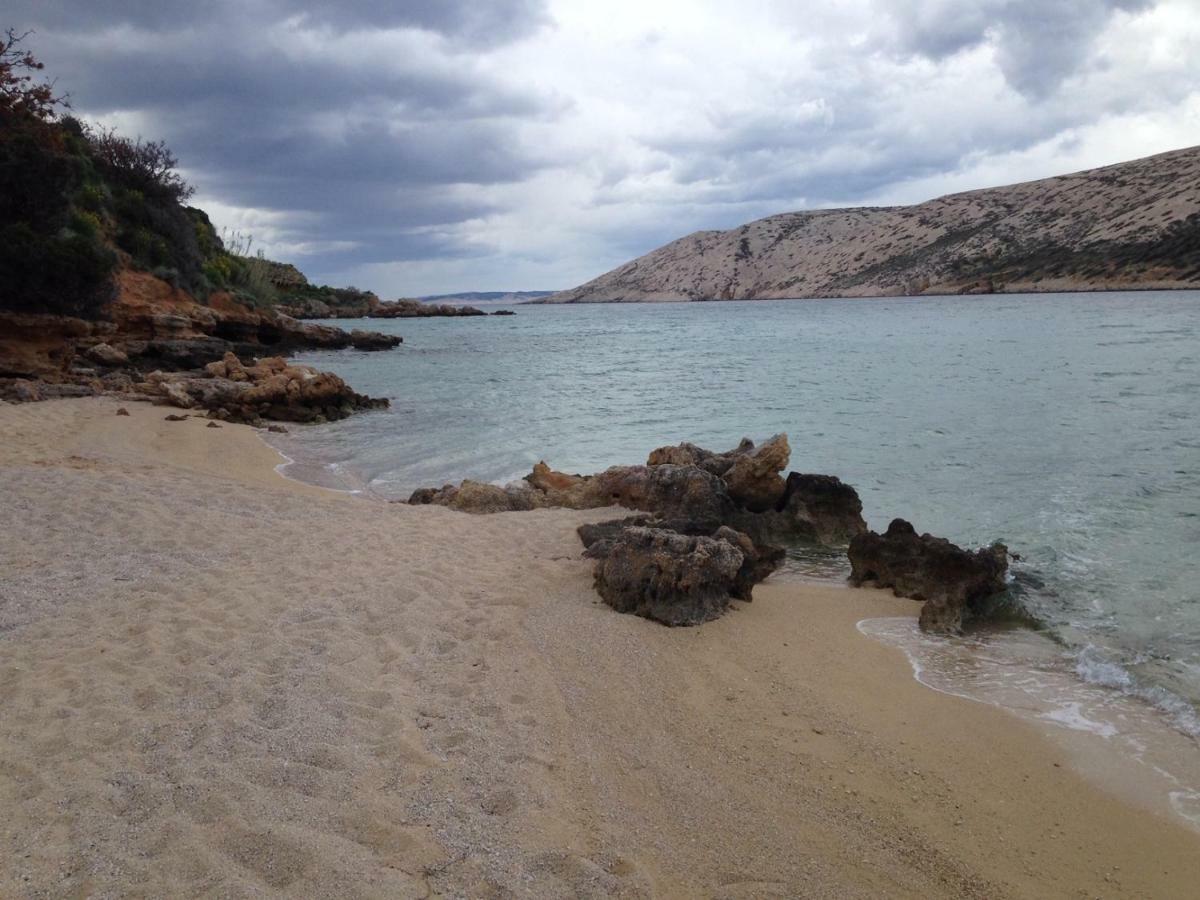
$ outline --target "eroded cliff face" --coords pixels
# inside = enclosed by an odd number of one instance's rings
[[[1026,183],[947,196],[911,207],[830,209],[776,215],[727,231],[701,231],[670,243],[581,286],[536,302],[616,302],[882,296],[956,293],[1200,287],[1200,146],[1107,167]]]

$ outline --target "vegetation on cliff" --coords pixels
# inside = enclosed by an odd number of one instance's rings
[[[245,304],[258,307],[274,298],[271,283],[260,276],[260,262],[228,250],[203,211],[185,204],[193,192],[178,170],[178,162],[165,143],[124,137],[113,130],[92,126],[65,114],[70,105],[42,75],[43,65],[21,44],[27,36],[8,30],[0,40],[0,283],[5,284],[0,310],[97,318],[116,293],[115,274],[123,267],[148,271],[202,301],[215,291],[227,291]]]

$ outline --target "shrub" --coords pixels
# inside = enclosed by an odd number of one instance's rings
[[[163,141],[143,141],[140,137],[132,140],[101,126],[93,128],[84,126],[84,135],[90,148],[90,154],[100,171],[113,182],[129,189],[138,191],[149,197],[161,199],[174,204],[180,204],[194,194],[194,190],[177,171],[178,160]]]

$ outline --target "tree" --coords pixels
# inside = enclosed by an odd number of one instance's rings
[[[117,133],[114,129],[98,126],[85,128],[85,135],[91,150],[92,158],[101,169],[115,181],[127,187],[180,204],[193,195],[194,190],[177,171],[178,161],[164,141],[131,140]]]
[[[0,124],[7,126],[18,124],[43,124],[52,120],[58,107],[69,107],[66,97],[55,94],[53,82],[45,82],[40,75],[45,66],[19,44],[32,32],[18,33],[10,27],[0,39]]]

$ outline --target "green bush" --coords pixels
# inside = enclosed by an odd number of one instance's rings
[[[112,299],[114,289],[112,275],[116,262],[116,255],[96,239],[78,234],[48,236],[37,232],[26,222],[0,225],[0,284],[19,287],[4,291],[4,307],[18,311],[39,312],[93,318],[104,304]]]

